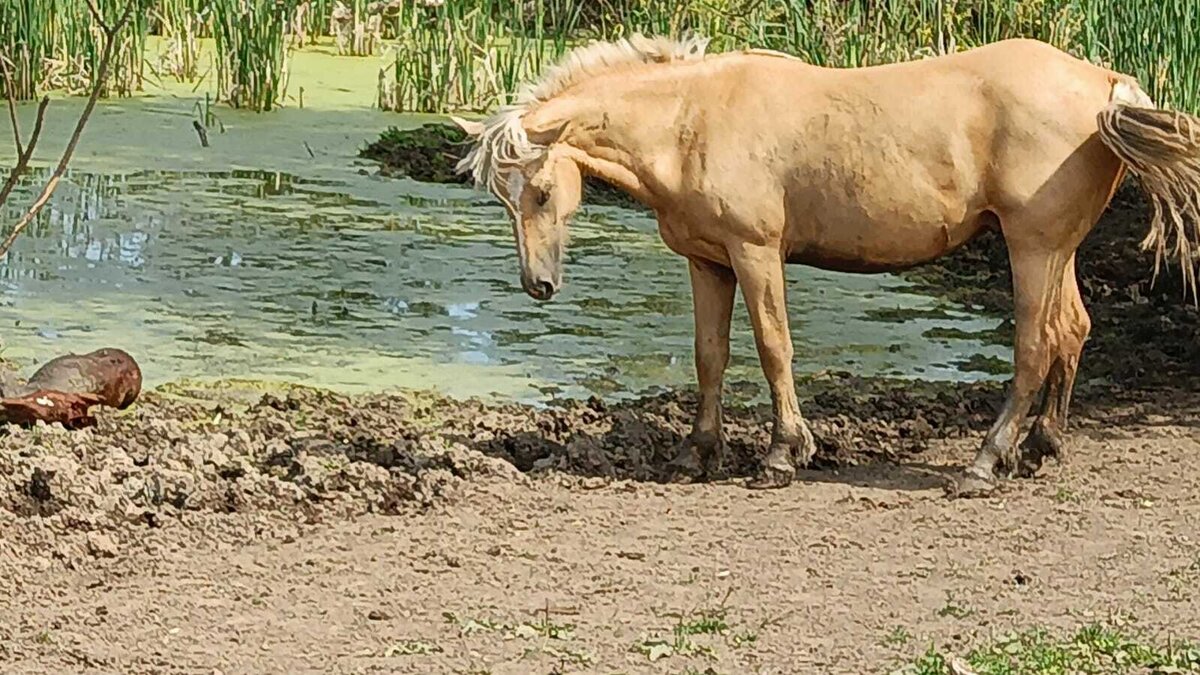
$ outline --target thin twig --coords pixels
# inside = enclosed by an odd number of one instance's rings
[[[4,77],[6,93],[11,123],[18,156],[24,155],[24,150],[16,110],[16,102],[12,84],[11,73],[8,64],[8,59],[0,55],[0,74]],[[0,203],[4,203],[1,198]]]
[[[28,144],[20,154],[5,183],[0,189],[0,206],[4,205],[15,187],[20,177],[28,167],[42,130],[46,111],[49,104],[49,97],[45,96],[40,102],[37,110],[34,127]],[[11,98],[9,103],[15,106],[15,102]]]
[[[5,203],[21,176],[27,168],[40,134],[44,120],[45,110],[49,103],[49,97],[44,97],[39,105],[33,130],[27,146],[23,143],[20,132],[18,118],[16,112],[17,105],[12,85],[11,72],[7,59],[0,57],[0,73],[5,79],[5,90],[17,152],[17,161],[0,191],[0,207]]]
[[[137,0],[129,0],[125,11],[118,23],[111,27],[106,24],[99,15],[93,0],[88,0],[89,7],[95,14],[105,34],[105,43],[92,91],[70,139],[54,172],[39,196],[13,227],[9,234],[0,246],[0,258],[5,257],[16,239],[47,203],[63,177],[86,124],[94,108],[106,80],[118,33],[127,25],[137,4]],[[28,147],[27,152],[32,153],[32,147]]]

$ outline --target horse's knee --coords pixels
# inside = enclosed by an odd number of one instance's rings
[[[719,379],[727,368],[730,358],[730,347],[728,339],[714,339],[697,337],[694,346],[698,373],[702,379],[707,380]]]

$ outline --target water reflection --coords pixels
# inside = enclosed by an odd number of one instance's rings
[[[519,290],[509,228],[499,207],[473,193],[449,190],[432,198],[398,194],[388,200],[346,183],[307,180],[278,172],[234,171],[221,173],[137,172],[118,175],[71,173],[45,211],[0,266],[8,317],[3,335],[9,354],[33,360],[110,343],[130,350],[145,364],[150,384],[181,377],[226,376],[296,379],[347,389],[435,385],[452,393],[474,394],[497,390],[526,399],[594,393],[623,395],[650,387],[691,385],[691,302],[684,264],[661,245],[650,220],[616,209],[584,209],[574,225],[565,290],[554,303],[536,304]],[[888,276],[839,275],[795,266],[789,288],[798,372],[839,367],[865,373],[973,380],[985,374],[961,371],[953,364],[979,354],[1008,358],[1005,349],[962,340],[928,340],[920,335],[935,325],[976,332],[996,324],[960,313],[883,324],[869,313],[887,308],[930,308],[933,300],[895,291],[898,281]],[[761,381],[744,310],[737,310],[730,381]],[[12,205],[26,202],[33,187],[27,184]]]

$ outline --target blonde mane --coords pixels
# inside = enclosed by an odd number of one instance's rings
[[[704,58],[708,40],[700,37],[688,37],[678,40],[662,37],[646,37],[637,34],[611,42],[596,42],[571,50],[557,63],[544,71],[540,78],[521,87],[513,104],[504,106],[485,120],[471,150],[456,166],[457,173],[471,172],[476,188],[486,187],[501,199],[507,198],[500,177],[502,168],[522,165],[541,156],[547,148],[530,142],[522,123],[522,117],[533,107],[588,79],[623,68],[650,63],[698,60]]]

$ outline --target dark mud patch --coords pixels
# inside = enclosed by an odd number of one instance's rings
[[[461,129],[449,123],[429,123],[416,128],[403,130],[390,126],[379,138],[363,147],[359,153],[361,157],[379,162],[382,176],[405,177],[424,182],[469,185],[470,176],[456,174],[455,165],[470,149],[469,139]],[[583,202],[587,204],[621,207],[645,211],[644,207],[621,191],[600,180],[589,177],[584,179]]]
[[[114,557],[143,538],[137,533],[160,528],[220,528],[232,538],[252,537],[369,514],[418,514],[486,494],[486,499],[529,489],[540,478],[570,487],[599,487],[613,481],[659,482],[689,428],[696,402],[690,393],[667,393],[618,404],[573,400],[542,408],[447,399],[426,393],[348,396],[304,388],[231,393],[208,386],[193,389],[174,387],[148,393],[127,411],[100,410],[97,427],[71,432],[58,426],[6,427],[0,466],[0,558],[30,550],[76,568],[97,557]],[[864,379],[845,374],[828,374],[801,382],[801,404],[819,446],[808,479],[822,481],[848,466],[875,465],[879,476],[894,476],[908,465],[926,471],[922,456],[934,442],[977,436],[991,424],[1004,395],[997,383],[954,384]],[[1122,389],[1094,387],[1077,408],[1076,428],[1122,427],[1128,430],[1172,420],[1195,427],[1196,397],[1134,395]],[[729,407],[725,418],[728,449],[723,480],[751,475],[769,439],[770,407]]]
[[[71,433],[57,426],[7,427],[0,459],[0,520],[36,521],[36,528],[65,532],[160,526],[194,513],[283,515],[309,520],[366,513],[394,514],[453,501],[464,490],[494,482],[509,484],[525,482],[525,474],[548,474],[585,479],[658,481],[690,427],[695,402],[690,394],[667,394],[615,405],[596,400],[566,402],[547,408],[451,400],[420,393],[350,397],[301,387],[241,398],[206,389],[151,392],[126,412],[102,410],[96,427]],[[994,414],[997,390],[991,385],[971,385],[949,388],[897,382],[873,382],[836,374],[805,383],[805,409],[819,444],[815,467],[843,466],[882,459],[902,461],[921,452],[932,439],[962,436],[985,428]],[[729,454],[726,465],[730,477],[749,475],[770,434],[768,407],[730,409],[727,416]]]

